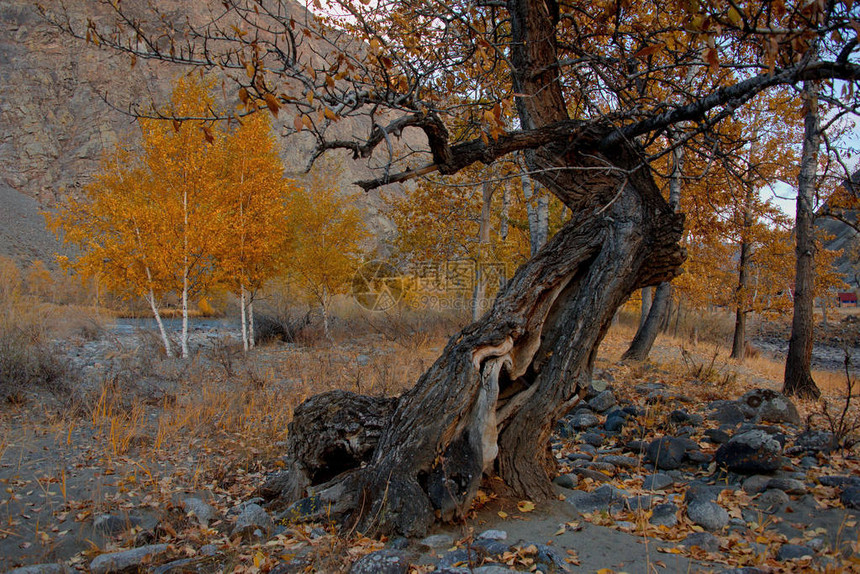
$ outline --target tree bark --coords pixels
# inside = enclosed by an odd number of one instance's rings
[[[650,287],[644,287],[641,291],[641,297],[640,316],[638,330],[641,330],[645,324],[652,306],[653,298],[653,289]]]
[[[241,332],[244,352],[248,352],[249,348],[247,322],[247,310],[244,283],[240,282],[240,310]]]
[[[147,299],[149,303],[158,327],[161,338],[165,349],[165,353],[167,357],[173,357],[173,351],[171,343],[167,333],[156,302],[154,292],[152,288],[150,288],[147,294]],[[152,277],[148,268],[146,270],[148,276]]]
[[[815,248],[813,235],[814,231],[813,196],[815,188],[820,139],[817,89],[815,82],[805,82],[803,94],[806,110],[800,174],[798,178],[798,188],[796,220],[796,269],[793,319],[785,370],[783,390],[784,394],[817,399],[821,394],[811,374],[811,359],[813,343],[814,265]]]
[[[622,356],[622,360],[642,361],[646,360],[660,330],[660,325],[664,323],[668,314],[673,295],[673,289],[671,283],[663,282],[655,290],[653,299],[647,307],[647,315],[645,311],[645,290],[643,290],[643,313],[640,319],[640,324],[628,349]],[[684,152],[683,147],[677,145],[672,149],[671,159],[672,163],[669,184],[669,206],[674,212],[678,211],[680,206]],[[670,135],[669,140],[672,145],[676,144],[675,139]]]
[[[753,220],[752,205],[754,190],[751,185],[747,185],[744,202],[743,219],[741,233],[741,240],[738,273],[738,281],[735,298],[736,318],[733,336],[733,343],[730,357],[741,360],[745,359],[747,304],[747,293],[749,285],[749,270],[752,248],[750,237]]]

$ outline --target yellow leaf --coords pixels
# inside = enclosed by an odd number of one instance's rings
[[[259,568],[262,563],[265,559],[265,557],[259,550],[255,555],[253,561],[255,568]]]
[[[253,65],[250,63],[246,63],[245,67],[248,77],[251,78],[253,77],[255,73],[255,69]]]
[[[330,109],[329,108],[325,108],[324,113],[325,118],[329,119],[330,120],[335,120],[337,119],[337,115]]]
[[[735,7],[730,7],[728,11],[728,18],[731,23],[736,26],[740,27],[743,21],[741,15]]]
[[[535,504],[530,501],[525,500],[518,502],[517,507],[519,511],[525,513],[533,511],[535,508]]]
[[[243,87],[239,89],[238,96],[240,100],[242,103],[247,105],[249,99],[249,95],[247,89]]]
[[[301,114],[294,117],[294,127],[297,132],[298,132],[302,131],[303,127],[303,122]]]
[[[507,513],[503,511],[500,511],[497,513],[500,518],[505,519],[509,516],[508,515]]]
[[[280,108],[280,104],[275,96],[271,93],[267,93],[264,97],[265,102],[270,112],[277,118]]]

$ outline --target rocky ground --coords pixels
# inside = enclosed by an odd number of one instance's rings
[[[806,429],[806,416],[820,406],[794,403],[763,386],[763,379],[740,376],[704,380],[672,362],[625,366],[615,360],[622,338],[610,338],[586,400],[559,423],[551,446],[558,462],[557,500],[539,504],[496,496],[490,482],[465,523],[440,527],[423,540],[369,539],[326,523],[302,521],[309,509],[307,499],[285,509],[277,498],[277,475],[282,464],[274,438],[268,446],[246,444],[249,435],[211,443],[192,433],[156,457],[144,436],[120,454],[110,448],[113,429],[97,425],[91,411],[72,425],[62,403],[53,399],[3,408],[0,481],[5,489],[0,507],[0,569],[30,564],[28,572],[114,572],[137,568],[157,572],[431,572],[498,574],[517,571],[564,572],[788,572],[855,571],[859,567],[857,514],[860,507],[860,476],[857,451],[838,448],[838,440],[814,419],[817,430]],[[257,360],[273,361],[282,354],[293,354],[295,362],[278,369],[300,379],[302,361],[318,361],[321,352],[350,372],[373,367],[383,358],[404,352],[375,338],[357,339],[342,348],[310,351],[281,345],[262,350]],[[152,398],[144,405],[146,417],[164,417],[164,403]],[[110,372],[115,354],[87,366],[90,374]],[[283,381],[269,381],[272,387],[296,390]],[[194,369],[206,369],[202,358]],[[436,348],[422,350],[430,357]]]

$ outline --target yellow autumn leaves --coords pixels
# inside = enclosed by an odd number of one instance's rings
[[[102,284],[121,295],[148,298],[157,317],[159,299],[170,292],[178,296],[187,322],[188,301],[218,286],[240,295],[243,314],[265,282],[278,274],[303,272],[312,264],[329,270],[321,281],[347,283],[346,271],[360,256],[359,242],[364,231],[356,210],[331,186],[319,181],[319,188],[307,190],[285,179],[267,114],[255,114],[232,123],[204,121],[216,107],[210,92],[212,84],[193,75],[177,80],[169,107],[161,112],[175,121],[140,119],[141,142],[138,148],[119,148],[105,155],[100,169],[82,197],[69,200],[56,214],[48,215],[49,226],[80,250],[80,256],[70,265],[83,274],[98,276]],[[335,232],[346,239],[337,243],[327,238],[330,219],[342,219],[345,212],[349,221]],[[187,354],[187,324],[180,343],[183,356]],[[308,286],[318,279],[313,277],[304,282]],[[338,290],[331,282],[328,292]]]

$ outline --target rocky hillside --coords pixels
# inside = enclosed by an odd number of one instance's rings
[[[84,43],[62,34],[42,18],[31,0],[0,0],[0,166],[0,192],[6,224],[0,232],[0,253],[12,255],[26,264],[36,257],[50,262],[57,243],[45,230],[39,209],[49,209],[59,200],[84,186],[97,168],[103,150],[136,135],[136,125],[130,116],[118,110],[127,110],[131,102],[145,107],[152,102],[164,102],[169,93],[171,80],[178,70],[157,63],[139,62],[132,68],[129,58]],[[180,23],[186,16],[193,22],[205,22],[209,4],[221,4],[214,1],[189,3],[176,0],[158,0],[158,5]],[[311,142],[291,141],[282,144],[282,155],[288,170],[296,171],[304,167],[306,154]],[[72,0],[65,2],[73,16],[107,17],[95,1]],[[378,215],[379,197],[367,195],[364,199],[369,225],[378,230],[388,227]],[[346,160],[340,179],[345,188],[354,180],[368,177],[367,170]],[[144,0],[124,0],[123,6],[143,9],[148,3]]]

